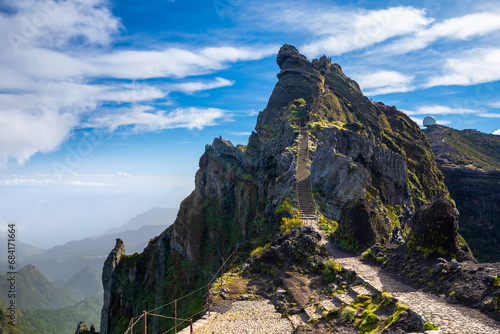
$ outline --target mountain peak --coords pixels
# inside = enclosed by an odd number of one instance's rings
[[[293,46],[288,44],[284,44],[280,49],[278,53],[276,61],[281,70],[283,66],[288,60],[302,60],[307,62],[307,57],[299,53],[299,51]]]

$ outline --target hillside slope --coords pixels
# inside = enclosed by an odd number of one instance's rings
[[[90,297],[83,300],[77,304],[57,309],[49,309],[23,310],[19,312],[19,329],[25,334],[74,334],[78,323],[84,320],[89,327],[93,324],[99,329],[100,323],[100,313],[102,306],[102,296]]]
[[[84,299],[83,295],[79,291],[63,288],[59,288],[47,280],[45,276],[37,270],[37,268],[31,265],[27,265],[18,271],[16,278],[16,287],[18,292],[16,296],[17,307],[21,309],[26,309],[30,310],[34,309],[43,308],[54,309],[75,304]],[[7,274],[0,276],[0,291],[9,291],[8,287]],[[6,298],[6,295],[0,295],[1,298]]]
[[[470,130],[457,130],[439,125],[435,125],[425,130],[428,139],[436,156],[436,161],[445,178],[445,182],[450,192],[451,196],[455,201],[460,214],[460,222],[459,231],[465,237],[478,260],[482,262],[500,262],[500,136],[492,135]]]

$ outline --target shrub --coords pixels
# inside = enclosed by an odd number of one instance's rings
[[[293,202],[291,198],[289,197],[285,197],[287,198],[283,199],[276,210],[275,214],[275,218],[279,221],[284,217],[292,217],[295,207]]]
[[[298,218],[282,218],[282,222],[280,228],[281,231],[285,233],[290,231],[292,229],[303,225],[302,220]]]
[[[250,255],[253,256],[259,256],[263,254],[265,250],[269,248],[270,247],[270,243],[269,243],[262,247],[258,247],[253,250]]]
[[[493,283],[494,287],[500,287],[500,276],[498,275],[496,275]]]
[[[370,260],[374,258],[374,254],[373,256],[371,249],[367,249],[366,251],[362,253],[362,258],[366,260]]]
[[[322,273],[326,276],[324,277],[328,280],[332,280],[335,279],[336,275],[340,273],[342,270],[342,266],[334,260],[329,260],[325,262],[325,267]]]
[[[365,321],[368,324],[373,324],[378,322],[379,320],[378,316],[372,313],[370,313],[366,316]]]
[[[341,310],[340,314],[340,318],[345,322],[350,322],[354,321],[356,314],[356,310],[351,307],[347,306]]]
[[[325,218],[324,216],[320,215],[319,219],[320,221],[320,229],[324,232],[325,236],[329,237],[333,236],[333,235],[338,227],[338,222],[336,221],[332,221]]]
[[[424,330],[437,330],[438,328],[433,324],[429,322],[426,322],[423,327],[424,327]]]
[[[382,302],[381,301],[382,306],[386,306],[392,302],[394,298],[391,294],[387,292],[383,292],[381,296]]]
[[[302,107],[306,105],[306,101],[302,98],[300,98],[293,101],[300,103],[300,107]]]

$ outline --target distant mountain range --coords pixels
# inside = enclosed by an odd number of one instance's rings
[[[111,229],[103,233],[99,234],[76,241],[70,241],[63,245],[59,245],[46,250],[35,247],[18,241],[17,246],[18,268],[29,264],[33,265],[50,280],[54,282],[57,286],[78,289],[86,297],[95,296],[101,293],[102,289],[101,276],[102,267],[105,259],[114,246],[117,238],[121,238],[124,242],[128,254],[142,251],[147,245],[149,240],[162,233],[175,220],[177,209],[169,208],[160,208],[156,207],[131,219],[121,227]],[[6,250],[2,247],[0,261],[0,272],[7,272]]]
[[[16,277],[16,303],[18,308],[30,310],[41,308],[54,309],[72,305],[77,303],[84,299],[84,297],[81,292],[76,290],[58,287],[54,284],[48,281],[46,277],[35,267],[31,265],[27,265],[18,271]],[[0,275],[0,291],[4,292],[9,290],[8,274]],[[8,302],[6,294],[2,293],[0,297],[4,302]]]
[[[100,326],[100,315],[103,302],[103,295],[96,297],[91,297],[87,298],[75,305],[65,307],[58,309],[42,309],[23,311],[19,311],[19,328],[23,334],[74,334],[77,326],[80,321],[84,321],[89,328],[93,323],[98,330]]]
[[[97,296],[103,294],[103,291],[101,277],[101,272],[97,270],[91,266],[87,266],[80,271],[75,274],[65,282],[63,282],[62,287],[71,289],[78,290],[86,297],[92,297]]]
[[[103,295],[95,296],[84,299],[79,291],[57,287],[33,266],[28,265],[17,272],[17,288],[19,292],[16,299],[17,305],[18,326],[9,326],[5,317],[7,305],[4,294],[0,294],[0,333],[11,334],[53,334],[73,334],[79,322],[83,320],[87,323],[89,328],[93,323],[98,329],[100,325],[100,315],[103,302]],[[69,280],[67,284],[77,285],[89,277],[89,274],[94,275],[97,271],[86,268]],[[7,282],[6,275],[1,275],[0,291],[7,291],[4,282]]]

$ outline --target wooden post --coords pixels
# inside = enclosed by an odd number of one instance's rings
[[[210,289],[210,285],[207,285],[208,299],[208,314],[210,318],[210,306],[211,298]]]
[[[191,318],[190,321],[190,333],[193,334],[194,333],[193,330],[193,322]]]
[[[174,318],[175,318],[174,323],[175,321],[174,330],[175,334],[177,333],[177,300],[175,300],[174,305],[175,309]]]
[[[129,323],[130,334],[133,334],[133,326],[134,318],[131,318],[130,325]]]
[[[238,252],[235,252],[237,251],[233,252],[232,257],[231,266],[230,270],[231,268],[231,274],[233,273],[233,269],[235,257],[235,254]]]
[[[220,291],[222,294],[223,279],[223,272],[224,268],[223,270],[224,265],[222,265],[221,270],[221,280]]]
[[[143,334],[147,334],[147,312],[145,311],[143,311]]]

